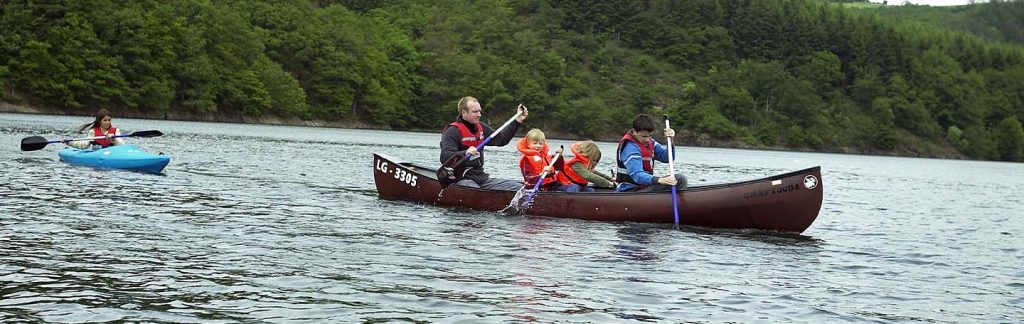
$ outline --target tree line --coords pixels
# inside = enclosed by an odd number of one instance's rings
[[[636,1],[590,0],[373,1],[284,0],[265,3],[239,0],[125,1],[106,0],[37,2],[0,0],[0,100],[21,100],[33,105],[66,108],[91,114],[98,106],[156,115],[168,111],[286,117],[353,122],[394,129],[435,130],[455,118],[455,101],[466,94],[480,98],[488,116],[498,122],[513,114],[518,102],[531,107],[530,125],[567,137],[615,140],[637,112],[671,115],[684,141],[692,144],[961,157],[1024,162],[1024,49],[1010,36],[1024,26],[1009,13],[1024,11],[1024,1],[1002,1],[964,6],[978,12],[1001,13],[999,32],[1003,39],[889,18],[877,9],[854,9],[819,0],[657,0]]]

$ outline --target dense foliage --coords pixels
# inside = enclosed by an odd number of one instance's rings
[[[966,6],[978,23],[985,37],[886,18],[885,9],[853,9],[819,0],[651,0],[647,1],[551,0],[412,0],[152,1],[0,1],[0,99],[23,100],[32,105],[69,108],[90,114],[97,107],[154,114],[175,111],[347,121],[398,129],[438,129],[455,116],[455,102],[464,94],[481,98],[487,119],[501,123],[521,101],[532,109],[528,124],[562,136],[616,139],[636,112],[668,114],[689,143],[833,151],[878,152],[1024,161],[1024,48],[1007,42],[1018,42],[1024,1],[1006,1]]]
[[[948,7],[937,7],[907,4],[900,6],[874,6],[875,12],[883,17],[903,21],[913,21],[970,33],[992,41],[1024,44],[1024,6],[1012,1],[998,0],[985,0],[971,5]]]

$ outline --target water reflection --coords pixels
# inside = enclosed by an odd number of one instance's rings
[[[784,246],[819,247],[824,241],[814,237],[797,233],[770,231],[766,230],[748,229],[707,228],[703,227],[682,226],[680,230],[686,232],[708,237],[724,238],[723,237]]]
[[[649,225],[632,224],[618,228],[616,232],[620,239],[621,243],[613,245],[613,253],[631,260],[640,261],[658,261],[662,259],[661,255],[650,250],[649,246],[652,242],[652,237],[657,232],[663,230]]]

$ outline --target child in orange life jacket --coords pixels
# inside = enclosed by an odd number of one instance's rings
[[[519,163],[520,168],[523,175],[526,186],[531,188],[536,184],[538,180],[542,181],[539,191],[564,191],[562,184],[557,180],[556,175],[558,171],[550,165],[553,158],[558,158],[561,154],[561,150],[557,151],[555,156],[549,156],[548,153],[549,148],[546,142],[544,133],[538,129],[531,129],[526,135],[517,142],[517,148],[523,155]],[[539,179],[544,170],[548,171],[543,179]],[[560,160],[556,164],[560,170]]]
[[[604,188],[616,188],[616,184],[611,177],[600,172],[594,171],[598,164],[601,158],[601,151],[593,141],[582,141],[573,144],[571,147],[574,157],[565,162],[566,166],[557,176],[558,180],[563,184],[568,192],[595,192],[594,188],[588,186],[588,183],[593,183],[595,187]]]

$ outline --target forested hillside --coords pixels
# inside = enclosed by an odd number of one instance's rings
[[[880,16],[906,22],[917,22],[929,24],[943,28],[970,33],[991,41],[1024,44],[1024,6],[1011,1],[997,0],[991,0],[963,6],[937,7],[910,4],[897,6],[872,6],[871,9],[875,10]]]
[[[1024,161],[1024,50],[1021,46],[885,17],[870,9],[853,9],[819,0],[651,0],[647,1],[535,0],[430,1],[426,0],[324,1],[111,1],[28,2],[0,0],[0,99],[38,107],[60,107],[89,114],[99,107],[159,116],[168,111],[249,116],[267,115],[360,123],[382,128],[436,130],[455,117],[455,101],[466,94],[481,98],[487,119],[500,124],[521,101],[532,109],[527,125],[572,138],[617,139],[637,111],[671,115],[686,142],[693,144],[895,154]],[[1001,6],[1000,12],[1020,12],[1024,1],[1005,2],[968,7]]]

